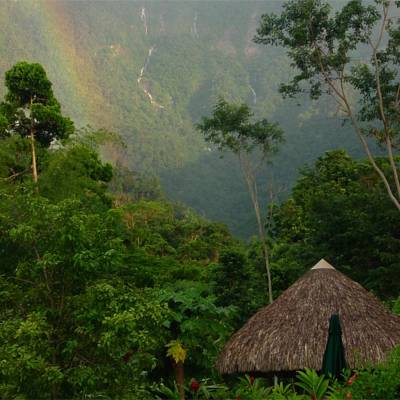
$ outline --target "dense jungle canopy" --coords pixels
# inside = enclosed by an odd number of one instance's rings
[[[399,393],[399,349],[376,367],[344,372],[343,383],[309,370],[299,373],[295,381],[275,385],[252,375],[238,378],[218,376],[214,362],[226,342],[256,311],[275,299],[322,257],[371,292],[392,312],[400,315],[400,214],[396,204],[400,202],[398,166],[400,31],[395,3],[351,1],[346,3],[317,0],[292,0],[286,3],[257,1],[96,2],[44,1],[0,1],[1,84],[0,99],[0,400],[57,399],[133,399],[260,400],[349,399],[349,392],[356,399],[396,399]],[[377,33],[381,19],[383,33],[368,62],[353,63],[354,54],[364,60],[368,39]]]

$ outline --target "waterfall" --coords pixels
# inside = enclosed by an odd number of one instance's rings
[[[253,104],[256,105],[257,103],[257,95],[253,87],[250,84],[250,88],[253,98]]]
[[[143,7],[142,6],[140,18],[144,25],[145,33],[147,36],[148,34],[148,28],[147,24],[146,9]]]
[[[151,104],[152,105],[163,110],[164,106],[160,105],[154,98],[143,81],[144,75],[147,69],[152,55],[155,50],[155,46],[151,46],[148,51],[148,54],[144,64],[140,71],[139,77],[137,79],[138,84],[142,89],[145,94],[149,99]]]

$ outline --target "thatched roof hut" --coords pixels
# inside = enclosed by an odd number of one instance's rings
[[[275,301],[258,312],[237,332],[231,338],[221,353],[217,362],[217,369],[223,374],[242,372],[275,373],[295,371],[306,367],[320,370],[327,340],[329,320],[332,314],[339,314],[342,328],[342,335],[347,364],[351,367],[359,366],[369,362],[376,363],[383,360],[385,356],[395,345],[400,344],[400,317],[390,314],[377,299],[360,285],[339,272],[324,260],[323,259],[285,291]]]

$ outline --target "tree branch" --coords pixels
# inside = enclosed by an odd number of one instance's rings
[[[383,16],[379,34],[377,41],[374,46],[371,39],[368,39],[373,51],[372,56],[374,60],[375,68],[375,75],[377,91],[379,104],[379,108],[381,116],[382,121],[384,125],[385,133],[387,130],[387,122],[384,110],[383,96],[382,95],[380,78],[379,61],[377,57],[377,50],[381,43],[387,22],[388,10],[392,1],[393,0],[389,0],[387,7],[385,4],[382,5],[383,9]]]
[[[341,76],[339,76],[340,88],[340,92],[335,86],[326,71],[322,63],[321,54],[322,51],[316,43],[315,45],[318,50],[319,62],[320,70],[324,77],[326,82],[332,89],[335,93],[343,102],[344,107],[359,138],[363,146],[368,158],[376,172],[377,172],[384,184],[388,194],[390,198],[400,212],[400,203],[394,194],[386,177],[382,170],[378,166],[373,155],[369,148],[368,143],[362,133],[361,129],[358,124],[346,95],[344,87],[344,83],[343,70]]]
[[[400,183],[399,176],[396,164],[394,160],[393,153],[392,149],[393,147],[390,135],[390,131],[387,119],[385,114],[384,107],[384,102],[382,92],[380,76],[380,72],[379,61],[377,55],[377,51],[382,41],[387,21],[389,9],[393,1],[391,0],[386,4],[382,4],[383,10],[383,16],[379,34],[377,41],[374,46],[371,40],[369,41],[373,51],[373,56],[375,67],[375,72],[376,86],[378,98],[379,110],[383,126],[385,138],[385,143],[392,172],[397,191],[397,199],[400,200]],[[396,96],[395,105],[399,95],[399,87]]]
[[[4,178],[1,179],[4,181],[8,181],[12,180],[21,175],[27,172],[29,170],[25,170],[17,173],[15,173],[8,177]]]
[[[388,194],[390,198],[398,210],[400,211],[400,203],[394,195],[389,183],[384,173],[379,166],[378,166],[365,138],[358,124],[354,114],[348,101],[345,95],[344,87],[343,85],[343,81],[341,81],[341,89],[344,96],[344,103],[352,124],[361,142],[369,160],[375,170],[378,174],[382,180],[384,184]]]

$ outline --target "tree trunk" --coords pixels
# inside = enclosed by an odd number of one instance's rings
[[[35,144],[34,131],[35,130],[31,129],[30,137],[31,143],[32,164],[32,170],[33,180],[36,185],[37,185],[38,179],[37,167],[36,158],[36,153]]]
[[[272,282],[270,270],[269,255],[266,239],[265,229],[263,223],[260,209],[259,205],[258,192],[256,178],[254,170],[244,156],[239,153],[239,158],[241,166],[248,188],[254,210],[256,218],[258,229],[259,238],[262,246],[262,252],[267,276],[268,290],[268,297],[270,305],[273,301],[272,288]]]
[[[181,361],[177,363],[174,360],[172,363],[175,375],[175,379],[177,386],[178,391],[180,400],[185,400],[184,385],[184,365]]]
[[[356,133],[360,140],[363,147],[372,166],[383,182],[389,197],[398,210],[400,211],[400,197],[399,198],[394,194],[389,182],[382,169],[378,166],[360,126],[348,100],[345,89],[345,80],[342,72],[338,73],[340,89],[336,87],[335,83],[324,68],[321,57],[321,49],[318,53],[319,59],[319,63],[321,72],[326,82],[333,91],[332,96],[338,103],[348,116]],[[371,44],[373,48],[373,56],[375,59],[375,69],[377,84],[377,92],[382,121],[385,121],[385,116],[383,112],[383,106],[378,66],[376,56],[376,52],[382,39],[383,32],[386,22],[387,14],[387,10],[384,11],[384,20],[382,24],[379,40],[375,46]],[[392,148],[387,145],[387,149],[389,153],[389,158],[395,181],[398,180],[398,171],[390,155]],[[396,181],[396,187],[398,192],[398,196],[400,196],[399,188]],[[385,128],[386,140],[390,139]]]
[[[32,108],[33,100],[31,97],[30,104],[30,134],[31,147],[32,161],[32,172],[33,180],[36,186],[36,190],[38,190],[38,185],[37,187],[38,181],[37,163],[36,156],[35,140],[34,133],[34,123],[32,115]]]
[[[267,275],[268,291],[269,303],[271,304],[273,302],[272,289],[272,283],[270,270],[269,257],[268,247],[266,241],[266,237],[265,230],[263,225],[260,211],[258,202],[258,198],[253,204],[256,216],[259,233],[259,237],[262,245],[262,250],[266,271]]]

